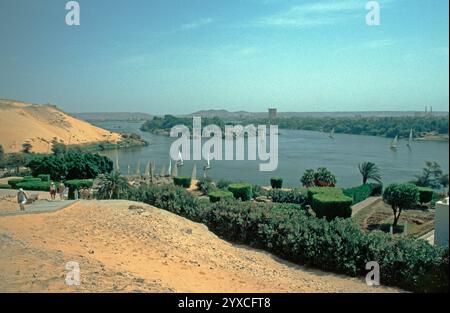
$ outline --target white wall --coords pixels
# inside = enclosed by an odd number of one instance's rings
[[[436,202],[435,230],[435,245],[440,245],[444,246],[449,244],[449,198],[447,198],[443,201]]]

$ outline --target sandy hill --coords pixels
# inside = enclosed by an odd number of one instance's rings
[[[367,286],[361,277],[356,279],[310,269],[281,260],[268,253],[224,241],[209,231],[205,225],[195,223],[166,211],[145,204],[119,200],[105,201],[81,201],[59,211],[51,213],[10,216],[0,216],[0,292],[232,292],[397,292],[392,288],[375,288]],[[72,287],[65,284],[66,270],[65,266],[68,261],[79,262],[81,274],[81,285]],[[130,210],[130,204],[138,207]]]
[[[32,152],[48,152],[51,147],[51,143],[54,138],[66,144],[82,144],[103,141],[117,142],[120,138],[119,134],[108,131],[92,125],[87,122],[79,120],[65,113],[52,105],[43,105],[0,99],[0,143],[4,148],[6,152],[16,152],[21,150],[23,143],[28,142],[33,146]]]

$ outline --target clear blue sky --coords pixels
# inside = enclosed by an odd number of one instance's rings
[[[342,111],[423,110],[426,105],[432,105],[435,110],[448,111],[449,95],[449,4],[447,0],[381,0],[381,26],[370,27],[365,24],[365,0],[274,1],[270,0],[81,0],[81,26],[71,28],[65,24],[65,0],[0,0],[0,98],[9,98],[40,103],[53,103],[70,112],[95,111],[141,111],[155,114],[168,113],[188,113],[202,109],[216,109],[264,111],[270,106],[276,106],[281,111]]]

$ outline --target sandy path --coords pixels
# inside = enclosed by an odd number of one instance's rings
[[[28,291],[45,292],[66,291],[89,292],[117,291],[174,292],[379,292],[397,291],[393,289],[369,287],[359,280],[308,269],[278,259],[267,253],[231,244],[218,238],[203,225],[194,223],[169,212],[140,204],[146,209],[141,212],[127,209],[132,202],[124,201],[83,201],[55,213],[6,217],[0,217],[0,291]],[[81,285],[76,288],[64,285],[65,265],[67,261],[78,261],[81,269]]]

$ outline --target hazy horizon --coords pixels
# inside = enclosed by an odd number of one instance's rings
[[[0,36],[2,43],[0,54],[0,97],[28,102],[56,104],[66,112],[140,112],[152,114],[189,114],[200,110],[223,109],[231,111],[265,112],[268,107],[277,107],[280,112],[349,112],[424,111],[425,106],[432,106],[434,111],[448,112],[449,94],[449,62],[448,19],[449,5],[448,1],[394,0],[381,0],[381,25],[367,26],[365,20],[365,0],[274,1],[270,0],[222,1],[182,0],[154,1],[137,0],[132,2],[97,0],[80,0],[81,26],[65,25],[65,1],[52,0],[46,1],[5,0],[0,3]]]

